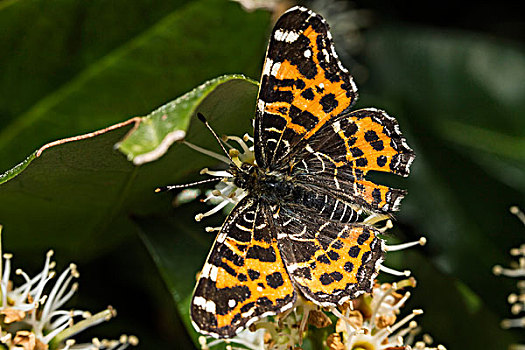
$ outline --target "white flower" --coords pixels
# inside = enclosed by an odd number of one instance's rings
[[[77,344],[70,338],[81,331],[110,319],[116,315],[115,310],[110,307],[94,315],[82,310],[66,310],[62,307],[74,294],[78,288],[78,284],[72,280],[80,277],[75,264],[70,264],[58,277],[54,270],[55,262],[51,260],[54,251],[48,251],[42,271],[32,278],[20,268],[14,272],[24,280],[18,287],[13,283],[12,278],[11,254],[4,254],[0,262],[0,271],[1,275],[0,286],[0,315],[4,315],[0,319],[0,343],[9,349],[40,350],[52,349],[73,350],[101,349],[110,350],[122,350],[137,343],[137,338],[124,336],[118,341],[99,341],[95,339],[90,344]]]
[[[332,349],[345,349],[352,350],[356,349],[383,350],[392,348],[411,350],[415,335],[419,330],[416,322],[411,320],[417,315],[421,315],[423,311],[419,309],[414,310],[399,321],[397,319],[401,309],[410,296],[410,292],[398,293],[407,286],[416,287],[416,280],[412,278],[391,284],[386,283],[374,286],[372,294],[367,294],[359,298],[352,303],[345,304],[342,308],[332,308],[331,312],[339,318],[335,332],[327,340],[327,345]],[[435,348],[430,348],[431,338],[425,335],[424,341],[415,342],[414,349],[433,349],[444,350],[444,346],[440,345]]]
[[[504,268],[499,265],[494,266],[493,271],[494,275],[502,275],[515,278],[525,277],[525,244],[523,244],[518,248],[511,249],[510,254],[518,258],[518,261],[513,263],[510,268]],[[512,314],[517,315],[524,311],[525,311],[525,280],[521,280],[517,282],[518,293],[513,293],[508,296],[508,301],[511,305],[511,310]],[[504,319],[501,323],[502,328],[509,328],[518,327],[525,328],[525,316],[509,319]],[[514,206],[509,209],[525,225],[525,215],[518,207]]]
[[[204,168],[199,173],[212,176],[211,182],[215,179],[220,182],[216,185],[215,189],[207,192],[204,202],[214,205],[212,209],[204,213],[200,213],[195,216],[195,221],[200,221],[204,218],[219,212],[229,205],[233,206],[246,196],[246,191],[236,186],[233,181],[233,175],[227,171],[223,170],[216,171]],[[229,149],[228,154],[236,165],[240,167],[243,163],[254,164],[255,162],[253,139],[247,133],[242,138],[235,136],[224,136],[221,140]],[[225,164],[230,166],[230,159],[222,155],[193,144],[187,141],[183,141],[187,146],[199,152],[219,160]],[[180,202],[189,196],[183,191],[175,198],[175,202]],[[184,185],[168,186],[164,188],[167,189],[190,186],[193,184]],[[240,145],[238,149],[229,144],[231,140]],[[206,228],[210,232],[218,230],[220,228]],[[207,182],[210,180],[205,180],[202,182]],[[201,180],[196,183],[201,183]]]

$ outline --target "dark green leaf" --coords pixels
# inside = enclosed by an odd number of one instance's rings
[[[214,234],[206,233],[204,229],[206,225],[202,224],[188,224],[193,218],[200,205],[188,205],[167,216],[135,219],[140,229],[142,238],[159,269],[175,301],[181,316],[196,344],[198,344],[198,335],[193,329],[189,316],[190,302],[197,275],[201,268],[214,238]]]
[[[47,91],[47,95],[29,108],[0,131],[0,168],[4,171],[16,165],[34,150],[51,141],[100,129],[122,121],[134,115],[145,115],[155,108],[190,90],[205,81],[230,72],[257,76],[264,51],[268,14],[261,12],[246,13],[236,3],[220,0],[200,0],[166,13],[162,19],[144,28],[128,41],[94,60],[77,75],[72,76],[55,90]],[[7,82],[3,89],[11,89]],[[238,54],[241,46],[243,54]],[[28,101],[35,98],[22,99]]]
[[[133,227],[128,217],[131,213],[144,214],[169,210],[169,195],[154,194],[154,189],[162,184],[180,181],[188,172],[203,166],[211,160],[194,156],[196,152],[181,144],[172,145],[169,153],[156,162],[136,167],[115,149],[115,145],[124,139],[122,144],[133,150],[135,140],[141,147],[143,130],[160,123],[168,122],[173,129],[157,128],[166,134],[179,130],[185,131],[191,141],[206,145],[215,142],[201,123],[189,125],[190,118],[196,110],[207,114],[211,122],[220,121],[223,127],[240,133],[250,125],[249,115],[253,113],[257,86],[253,81],[237,76],[225,76],[199,87],[179,99],[169,103],[164,109],[165,120],[154,111],[150,117],[132,119],[128,121],[94,133],[49,144],[40,149],[15,169],[0,177],[0,220],[5,228],[5,240],[10,249],[46,249],[50,246],[75,255],[77,259],[106,249],[133,232]],[[228,101],[227,107],[221,105],[220,101]],[[157,145],[162,143],[162,138],[157,138]],[[25,246],[29,240],[33,243],[29,247]]]
[[[149,28],[168,14],[182,8],[189,0],[165,1],[138,0],[133,2],[133,7],[127,0],[115,0],[110,2],[97,0],[90,1],[62,0],[51,2],[44,0],[34,1],[3,1],[0,5],[0,46],[2,50],[0,57],[0,128],[5,126],[27,110],[35,103],[70,80],[77,74],[117,48]]]

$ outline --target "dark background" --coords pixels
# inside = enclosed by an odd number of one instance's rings
[[[426,235],[428,246],[394,254],[386,260],[388,266],[411,269],[419,284],[404,311],[422,307],[426,313],[418,319],[424,330],[449,349],[504,349],[512,342],[525,341],[522,330],[499,330],[499,321],[512,315],[505,297],[516,289],[514,280],[491,275],[492,265],[508,265],[513,261],[507,251],[523,242],[524,227],[507,210],[512,205],[524,206],[525,142],[524,91],[511,86],[523,86],[525,23],[516,3],[484,2],[471,6],[458,2],[417,2],[363,1],[345,2],[315,1],[302,3],[325,15],[333,30],[338,52],[355,76],[362,95],[357,107],[377,106],[397,117],[410,145],[416,150],[417,156],[410,179],[378,178],[410,192],[387,241],[408,241]],[[0,173],[12,167],[45,142],[101,128],[136,115],[143,115],[208,79],[226,73],[243,73],[258,80],[272,17],[263,11],[246,15],[237,5],[226,1],[174,2],[115,2],[111,5],[62,0],[50,5],[47,1],[21,2],[0,0]],[[110,304],[118,310],[118,318],[76,337],[87,341],[94,336],[116,338],[122,333],[138,335],[142,348],[193,348],[192,341],[179,316],[175,303],[156,265],[136,230],[104,249],[80,257],[69,251],[55,251],[59,266],[74,261],[80,266],[80,291],[68,305],[98,311]],[[180,35],[202,42],[203,48],[195,48],[189,39],[184,46],[166,48],[165,55],[154,56],[136,68],[138,78],[153,65],[170,71],[153,83],[147,79],[131,89],[112,75],[102,86],[106,98],[126,101],[102,105],[107,116],[73,120],[31,112],[55,100],[64,101],[64,110],[74,118],[84,108],[100,104],[99,92],[80,88],[81,104],[68,95],[75,95],[79,78],[89,80],[105,57],[121,50],[162,21],[181,12]],[[43,235],[35,246],[27,243],[32,233],[16,231],[0,210],[0,222],[5,224],[4,249],[15,253],[16,265],[36,273],[50,244]],[[368,19],[359,32],[361,43],[355,47],[345,32],[337,32],[348,11],[365,9]],[[205,19],[220,18],[226,39],[236,24],[253,27],[254,38],[231,35],[232,42],[216,42]],[[191,218],[203,208],[194,202],[169,214],[190,230],[203,230]],[[187,179],[199,169],[188,169],[175,180]],[[49,28],[48,37],[34,32],[35,28]],[[217,216],[204,224],[208,227],[222,219]],[[126,214],[145,220],[144,216],[131,210]],[[202,56],[182,55],[186,50]],[[64,233],[65,240],[76,239]]]

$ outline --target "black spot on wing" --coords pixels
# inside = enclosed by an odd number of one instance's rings
[[[339,255],[338,253],[332,250],[331,250],[327,252],[328,257],[332,260],[334,261],[338,260],[340,256]]]
[[[293,99],[293,94],[291,91],[278,89],[278,87],[290,87],[294,85],[294,80],[290,79],[280,80],[272,76],[263,75],[262,79],[261,84],[268,88],[261,89],[258,97],[267,103],[278,102],[283,102],[292,103]]]
[[[346,262],[344,266],[344,270],[349,273],[351,273],[353,270],[354,266],[352,262]]]
[[[269,307],[273,305],[273,302],[267,297],[264,296],[257,299],[256,304],[261,307]]]
[[[293,123],[303,126],[306,130],[310,130],[311,129],[317,124],[318,120],[313,114],[307,111],[304,111],[300,109],[293,105],[291,105],[289,113],[289,117],[291,118]]]
[[[268,285],[269,286],[274,289],[276,289],[284,284],[284,281],[282,276],[280,272],[275,272],[265,277]]]
[[[248,275],[251,280],[256,280],[260,277],[260,273],[257,271],[252,269],[248,269]]]
[[[343,276],[340,272],[336,271],[334,272],[328,273],[324,273],[319,279],[322,284],[324,285],[328,285],[334,282],[339,281],[343,278]]]
[[[360,148],[356,147],[352,147],[351,149],[350,147],[350,151],[353,157],[356,158],[360,157],[364,155],[364,153]]]
[[[339,103],[335,97],[334,93],[330,93],[325,95],[320,99],[320,103],[322,108],[325,113],[329,113],[338,106]]]
[[[293,272],[294,276],[301,278],[305,278],[311,280],[312,278],[310,268],[304,267],[303,268],[299,268]]]
[[[276,253],[273,247],[265,248],[258,245],[252,245],[248,250],[246,256],[246,258],[256,259],[265,262],[276,262]]]
[[[310,101],[314,99],[315,96],[312,89],[310,88],[308,88],[301,92],[301,96],[305,99]]]
[[[387,161],[387,157],[385,155],[381,155],[379,156],[378,156],[376,161],[378,166],[382,167],[386,165]]]
[[[371,145],[374,150],[379,151],[383,150],[384,148],[383,141],[379,139],[379,138],[377,134],[374,130],[370,130],[365,133],[364,137],[367,142]]]
[[[370,232],[369,232],[366,230],[364,230],[363,233],[360,234],[357,239],[357,244],[360,245],[364,244],[370,237]]]
[[[347,138],[351,138],[358,130],[358,126],[355,122],[351,121],[347,118],[341,118],[339,122],[340,122],[340,127],[344,134]]]
[[[324,254],[322,255],[321,255],[317,257],[317,261],[322,263],[325,264],[330,264],[330,259]]]
[[[352,246],[349,250],[348,254],[349,254],[350,257],[355,258],[357,257],[360,251],[360,248],[357,246]]]
[[[332,248],[337,249],[341,249],[343,246],[343,242],[339,240],[337,240],[332,243]]]
[[[242,306],[240,310],[242,314],[243,313],[248,312],[250,310],[255,306],[255,302],[250,302]]]
[[[359,167],[363,167],[367,166],[368,162],[369,161],[365,158],[358,158],[357,160],[356,158],[355,165]]]

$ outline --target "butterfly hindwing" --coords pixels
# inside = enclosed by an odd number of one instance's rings
[[[340,62],[335,51],[328,25],[322,17],[304,8],[296,7],[284,14],[277,22],[271,36],[264,65],[257,104],[255,128],[255,155],[259,168],[273,170],[281,159],[294,149],[300,140],[312,137],[327,121],[349,109],[357,97],[357,89],[350,75]]]
[[[338,221],[320,218],[307,208],[291,208],[283,207],[279,213],[279,230],[287,233],[279,235],[279,245],[282,251],[288,270],[296,285],[307,298],[322,306],[337,305],[349,299],[353,299],[365,292],[371,292],[373,281],[377,273],[378,265],[383,259],[382,241],[377,237],[378,231],[372,227],[366,225],[354,223],[342,223]]]
[[[269,208],[265,202],[254,197],[245,197],[233,210],[224,223],[204,266],[196,286],[191,306],[191,316],[195,327],[201,332],[216,337],[231,337],[256,320],[266,315],[277,314],[293,306],[296,297],[293,285],[285,267],[277,242],[277,238]]]
[[[369,210],[387,213],[398,209],[399,204],[405,193],[404,191],[373,183],[364,177],[370,171],[380,171],[408,177],[410,166],[415,156],[413,151],[407,144],[399,129],[396,120],[380,110],[370,108],[355,111],[339,116],[327,123],[310,140],[304,140],[302,149],[289,157],[289,161],[292,165],[291,175],[295,177],[297,181],[313,186],[336,197],[343,198]]]

